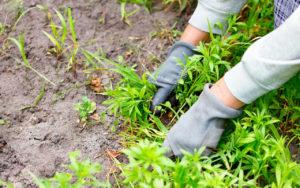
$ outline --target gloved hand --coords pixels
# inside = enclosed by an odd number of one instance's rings
[[[154,111],[155,107],[158,106],[166,100],[169,95],[177,85],[180,78],[182,74],[184,67],[180,64],[176,58],[178,58],[182,63],[186,64],[186,57],[188,57],[193,55],[197,52],[193,51],[196,47],[186,42],[180,41],[174,44],[170,50],[168,54],[167,60],[161,65],[161,67],[156,70],[149,79],[149,82],[156,85],[158,89],[154,97],[153,97],[151,110]]]
[[[209,88],[213,85],[211,84],[206,84],[200,96],[197,101],[185,114],[181,116],[177,123],[172,127],[167,136],[163,144],[163,147],[167,147],[170,149],[166,155],[170,158],[172,154],[179,157],[184,157],[180,151],[182,149],[187,151],[193,154],[195,149],[197,150],[203,146],[206,146],[206,150],[204,151],[203,155],[208,155],[211,153],[211,149],[216,148],[217,145],[224,130],[224,125],[225,119],[238,117],[242,113],[242,109],[238,110],[230,108],[221,103],[211,92]]]

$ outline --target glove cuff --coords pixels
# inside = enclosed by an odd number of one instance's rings
[[[195,104],[183,115],[182,115],[178,121],[170,131],[166,138],[163,147],[170,147],[173,152],[176,156],[182,157],[183,155],[179,149],[183,149],[193,154],[194,149],[198,149],[197,150],[203,146],[206,146],[208,150],[204,153],[202,153],[206,155],[210,153],[209,150],[211,148],[216,148],[219,141],[224,130],[225,119],[234,118],[238,117],[242,113],[242,109],[237,110],[226,106],[217,99],[211,91],[210,88],[214,84],[206,84],[200,96]]]
[[[234,109],[227,106],[220,102],[218,98],[211,92],[210,88],[214,85],[211,83],[209,83],[205,85],[203,91],[198,100],[201,100],[202,104],[205,100],[206,101],[205,103],[211,107],[214,111],[216,113],[215,116],[216,117],[224,119],[235,118],[241,115],[242,111],[242,109]]]

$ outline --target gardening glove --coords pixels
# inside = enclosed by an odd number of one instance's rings
[[[206,84],[200,96],[197,101],[185,114],[181,116],[176,124],[172,127],[167,136],[162,146],[169,148],[167,155],[169,157],[173,154],[179,157],[183,157],[183,155],[179,150],[182,149],[189,152],[193,154],[195,149],[198,150],[203,146],[207,146],[202,155],[209,155],[212,149],[216,148],[217,145],[224,130],[225,119],[238,117],[242,113],[242,109],[238,110],[230,108],[221,103],[211,92],[209,88],[213,85],[211,84]]]
[[[181,65],[178,60],[180,60],[185,66],[186,64],[186,58],[195,54],[194,48],[196,47],[186,42],[179,41],[174,44],[170,50],[168,54],[167,60],[161,65],[161,67],[154,71],[154,72],[150,78],[148,79],[150,83],[155,84],[158,90],[153,98],[151,110],[154,111],[155,107],[158,106],[166,100],[169,95],[177,85],[180,78],[185,67]],[[187,76],[183,76],[184,79]]]

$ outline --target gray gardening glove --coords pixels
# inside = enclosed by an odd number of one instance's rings
[[[176,58],[178,58],[182,63],[186,64],[186,57],[190,57],[196,53],[197,52],[193,51],[196,47],[186,42],[179,41],[174,44],[170,50],[168,54],[167,60],[161,65],[161,67],[156,70],[149,79],[149,82],[156,85],[158,90],[157,91],[154,97],[153,97],[151,110],[154,111],[155,107],[158,106],[166,100],[169,95],[177,85],[178,81],[181,77],[184,67],[180,64]]]
[[[177,123],[172,127],[167,136],[164,142],[163,147],[168,147],[169,149],[168,153],[166,154],[169,158],[172,154],[179,157],[184,157],[180,151],[182,149],[187,151],[193,154],[195,149],[197,150],[203,146],[206,146],[206,150],[204,151],[203,155],[208,155],[211,153],[211,149],[216,148],[217,145],[224,130],[224,125],[225,119],[238,117],[242,112],[242,110],[236,110],[228,107],[221,103],[211,92],[209,88],[213,85],[211,84],[206,84],[203,91],[197,101],[185,114],[181,116]]]

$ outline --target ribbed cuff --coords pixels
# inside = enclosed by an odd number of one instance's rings
[[[223,28],[223,32],[225,32],[226,31],[228,26],[228,21],[225,19],[228,18],[228,15],[229,14],[216,11],[207,7],[200,2],[199,2],[196,9],[193,14],[189,21],[190,24],[199,29],[206,32],[210,32],[209,27],[210,24],[213,33],[216,34],[222,34],[222,30],[217,26],[214,25],[218,22],[219,22],[222,24]]]
[[[241,101],[247,104],[251,103],[259,97],[263,95],[269,91],[269,90],[261,86],[257,83],[254,80],[248,72],[246,68],[245,69],[244,64],[245,63],[241,62],[235,66],[229,71],[224,75],[225,82],[232,95]]]

